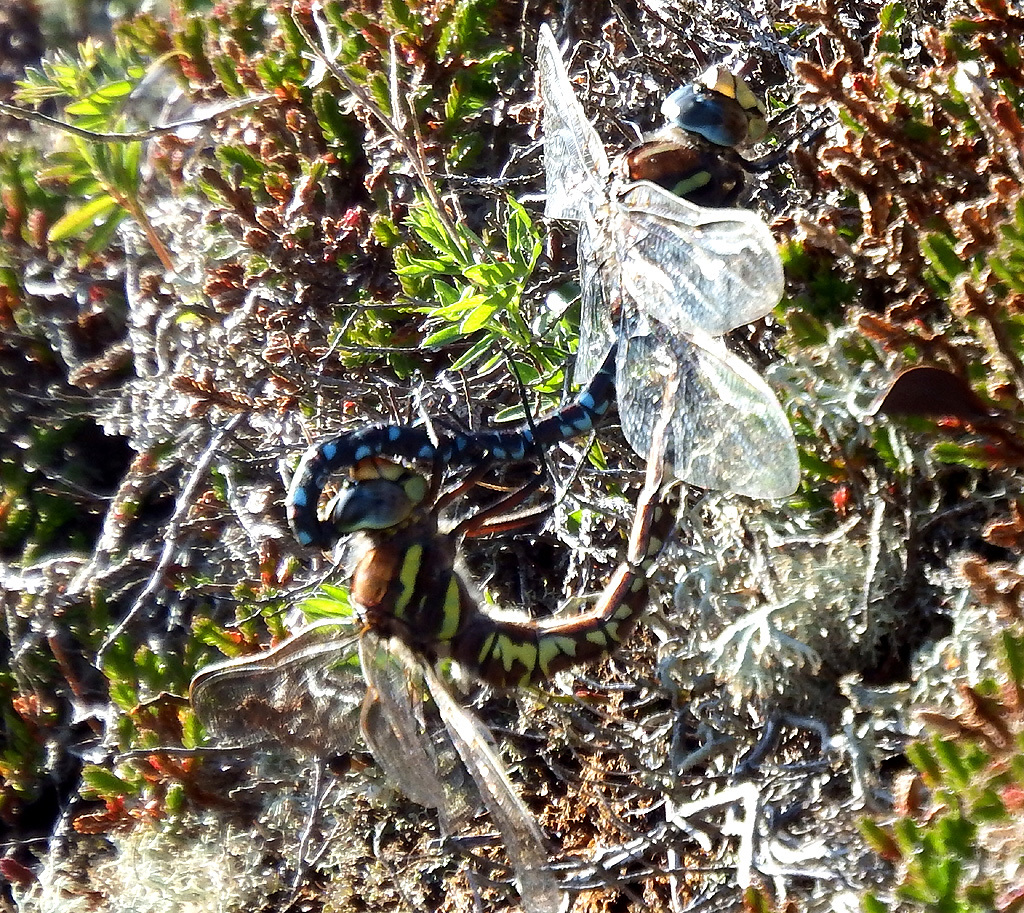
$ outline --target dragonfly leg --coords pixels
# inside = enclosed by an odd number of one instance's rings
[[[453,530],[453,534],[465,538],[477,538],[518,529],[535,522],[539,516],[548,510],[548,505],[542,505],[514,515],[508,513],[518,507],[540,488],[543,476],[537,473],[527,483],[500,500],[463,521]]]

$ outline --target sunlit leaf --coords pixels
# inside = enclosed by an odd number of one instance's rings
[[[50,242],[60,242],[78,236],[101,223],[115,210],[119,208],[117,203],[109,194],[105,194],[69,212],[50,228],[47,237]]]
[[[83,781],[83,793],[95,797],[109,797],[127,795],[131,794],[135,788],[131,783],[119,777],[110,770],[96,765],[86,765],[82,770],[81,776]]]
[[[471,311],[463,320],[461,324],[461,329],[464,334],[468,335],[485,326],[494,314],[495,308],[488,304],[481,304]]]

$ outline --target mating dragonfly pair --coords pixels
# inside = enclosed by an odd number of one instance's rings
[[[306,453],[294,477],[288,501],[289,521],[300,544],[326,547],[338,537],[317,514],[318,499],[331,475],[369,455],[438,461],[450,466],[525,459],[556,443],[592,430],[609,411],[614,391],[624,435],[640,457],[664,459],[675,477],[696,486],[764,498],[792,495],[800,478],[795,440],[784,412],[762,377],[724,346],[721,335],[768,315],[782,297],[784,282],[780,255],[766,223],[754,213],[739,209],[709,208],[690,201],[731,203],[743,187],[744,161],[733,148],[765,132],[764,108],[742,80],[717,67],[666,99],[667,128],[626,153],[613,170],[600,139],[576,99],[551,31],[542,25],[537,58],[543,102],[547,217],[579,222],[579,257],[583,306],[575,376],[585,386],[573,402],[533,425],[511,430],[432,435],[422,427],[376,425],[321,441]],[[650,446],[668,381],[679,382],[661,453]]]
[[[716,77],[670,97],[675,124],[626,154],[614,170],[575,97],[552,34],[542,27],[538,55],[544,122],[547,215],[578,222],[583,314],[576,377],[587,385],[568,406],[524,429],[433,436],[419,427],[371,426],[324,440],[305,453],[288,496],[289,521],[300,544],[331,547],[340,536],[359,532],[365,541],[350,590],[363,615],[362,671],[368,687],[361,730],[379,760],[414,799],[445,811],[444,776],[423,773],[434,768],[407,755],[419,743],[402,664],[382,661],[389,644],[414,654],[406,673],[423,675],[457,750],[499,826],[528,910],[552,910],[564,904],[538,828],[516,795],[477,721],[461,707],[432,669],[434,660],[449,655],[480,680],[503,688],[537,682],[564,668],[599,658],[621,643],[646,605],[647,563],[671,525],[657,507],[664,466],[693,484],[764,497],[786,496],[797,487],[796,449],[786,418],[767,385],[715,337],[765,315],[782,297],[782,270],[770,231],[755,214],[702,207],[681,197],[731,202],[743,180],[742,159],[730,149],[762,125],[764,113],[742,82]],[[507,531],[517,524],[501,516],[529,496],[529,486],[442,533],[437,520],[444,509],[479,481],[490,464],[530,459],[552,444],[592,430],[608,412],[615,392],[626,438],[649,463],[637,506],[626,557],[591,610],[568,620],[518,621],[497,618],[483,611],[454,567],[462,539]],[[330,713],[328,697],[353,705],[353,636],[339,637],[340,625],[313,626],[266,655],[224,663],[201,672],[193,683],[192,701],[213,735],[247,741],[236,708],[261,702],[271,708],[262,719],[310,747],[341,749],[343,721]],[[321,513],[318,503],[331,474],[348,470],[351,482]],[[476,467],[452,492],[440,493],[442,467]],[[430,480],[393,460],[430,462],[434,469]]]

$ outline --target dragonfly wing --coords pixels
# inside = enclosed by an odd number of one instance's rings
[[[666,383],[672,372],[679,371],[681,385],[692,369],[689,365],[676,366],[670,350],[646,333],[626,334],[620,339],[616,366],[616,393],[620,423],[625,437],[637,454],[648,460],[653,456],[650,452],[660,402]],[[671,456],[671,434],[667,433],[663,443],[667,456]]]
[[[246,746],[273,740],[320,757],[345,753],[351,749],[359,735],[359,709],[366,691],[354,649],[357,636],[349,625],[326,621],[308,627],[270,651],[207,666],[196,675],[190,687],[190,701],[207,731],[220,740]]]
[[[602,364],[609,348],[615,340],[616,334],[611,312],[611,299],[615,294],[609,286],[610,277],[602,275],[598,238],[599,230],[591,219],[581,222],[578,243],[578,256],[581,279],[581,300],[580,337],[573,380],[581,387],[589,382]]]
[[[512,786],[502,764],[490,744],[489,735],[478,718],[465,709],[451,694],[447,686],[429,666],[423,666],[424,674],[431,693],[464,764],[473,776],[492,818],[501,831],[507,854],[515,869],[524,910],[528,913],[557,913],[568,908],[568,897],[560,888],[548,865],[549,858],[539,826]]]
[[[390,780],[415,803],[437,810],[444,830],[452,834],[458,823],[470,817],[475,801],[461,790],[465,774],[454,766],[460,762],[454,757],[442,758],[435,749],[435,741],[423,716],[421,664],[411,653],[399,655],[388,642],[367,633],[360,644],[361,662],[368,689],[362,720],[364,737],[375,758]]]
[[[710,209],[697,206],[648,181],[627,185],[613,201],[613,232],[621,262],[621,282],[624,290],[643,311],[675,332],[688,335],[699,330],[715,337],[765,316],[780,301],[785,286],[779,250],[767,225],[756,213],[740,209]]]
[[[693,485],[767,499],[788,497],[799,484],[798,455],[791,427],[772,390],[752,368],[725,348],[721,341],[699,333],[688,339],[661,332],[629,336],[618,365],[619,412],[624,434],[638,454],[648,456],[666,379],[674,372],[679,381],[674,412],[664,447],[675,476]]]
[[[543,104],[544,158],[546,181],[546,204],[545,213],[548,217],[582,221],[594,210],[598,202],[607,199],[608,160],[600,138],[588,120],[572,88],[557,44],[548,26],[541,24],[538,45],[538,67]]]

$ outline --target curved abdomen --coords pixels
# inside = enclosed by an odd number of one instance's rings
[[[630,634],[647,601],[646,557],[660,535],[650,536],[655,507],[651,502],[640,508],[627,560],[621,563],[591,610],[568,618],[538,620],[495,617],[482,610],[478,600],[455,569],[455,542],[435,531],[413,525],[400,533],[368,534],[370,545],[354,571],[351,596],[364,609],[367,624],[383,637],[397,637],[426,658],[452,657],[470,674],[496,687],[509,688],[538,682],[566,668],[596,660],[614,651]]]

